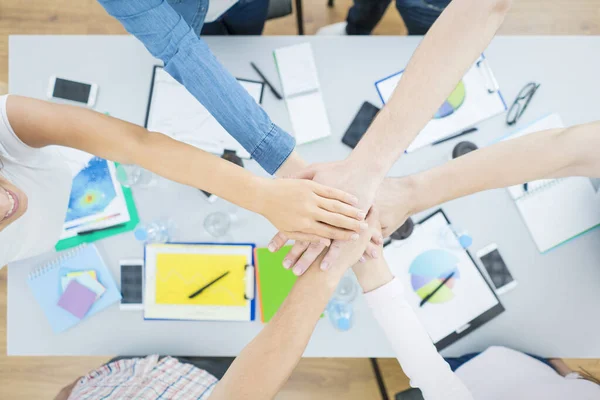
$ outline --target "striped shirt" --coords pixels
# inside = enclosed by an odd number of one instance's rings
[[[204,400],[209,397],[218,380],[209,373],[190,364],[182,363],[172,357],[166,357],[160,360],[158,355],[152,355],[145,358],[124,359],[107,364],[93,371],[80,379],[71,392],[69,399],[138,399],[142,400],[157,399],[175,399],[184,400],[193,399]]]

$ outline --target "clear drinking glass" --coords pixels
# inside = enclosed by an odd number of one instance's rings
[[[117,179],[123,186],[128,187],[144,187],[151,186],[156,183],[156,178],[153,173],[147,170],[136,165],[126,164],[119,164],[116,169],[116,175]]]

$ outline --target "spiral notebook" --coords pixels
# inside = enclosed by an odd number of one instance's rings
[[[540,252],[545,252],[600,225],[600,196],[596,191],[590,179],[583,177],[570,177],[558,179],[547,179],[528,182],[526,191],[524,185],[516,185],[508,188],[509,193],[514,200]],[[511,139],[535,132],[564,127],[560,116],[556,114],[551,114],[536,121],[516,133],[510,135],[507,139]]]
[[[111,274],[95,246],[85,244],[75,248],[59,253],[58,257],[47,264],[38,266],[29,274],[28,285],[38,303],[43,310],[54,332],[59,333],[68,329],[121,300],[121,295]],[[61,277],[68,273],[85,270],[94,270],[97,276],[97,280],[105,287],[106,291],[91,307],[82,320],[57,305],[62,294]]]

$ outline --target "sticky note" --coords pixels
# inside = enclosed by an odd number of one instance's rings
[[[74,277],[70,277],[66,276],[61,278],[61,285],[64,292],[71,281],[75,280],[84,286],[96,293],[97,299],[107,290],[99,281],[95,280],[88,274],[84,274],[79,276]]]
[[[84,274],[88,274],[89,275],[95,280],[97,280],[97,275],[95,270],[88,270],[84,271],[80,271],[72,272],[65,275],[68,277],[75,277],[80,276]]]
[[[58,301],[58,306],[69,312],[79,319],[83,318],[96,300],[96,293],[76,281],[71,281],[68,286]]]

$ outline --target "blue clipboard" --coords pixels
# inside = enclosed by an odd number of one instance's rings
[[[168,242],[164,245],[171,245],[214,246],[251,246],[251,266],[254,270],[254,279],[253,286],[254,296],[250,302],[250,316],[249,321],[254,321],[256,318],[256,295],[257,291],[256,282],[256,267],[255,252],[256,244],[252,243],[230,243],[208,242]],[[177,319],[171,319],[149,318],[144,317],[144,320],[151,320],[156,321],[160,320],[171,321],[177,320],[178,321],[188,321],[192,322],[195,320]],[[144,264],[146,264],[146,246],[144,246]],[[144,267],[144,275],[145,282],[147,282],[146,269]]]

